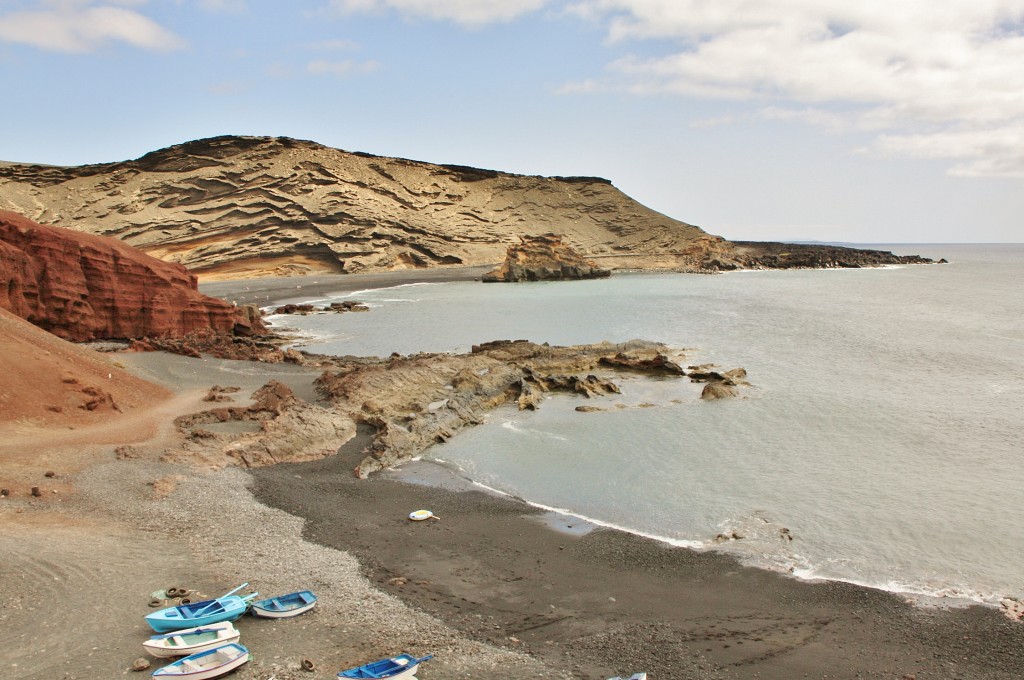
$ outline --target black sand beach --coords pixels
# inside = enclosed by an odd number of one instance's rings
[[[543,513],[527,504],[479,491],[460,491],[380,477],[361,482],[350,475],[364,441],[353,440],[338,456],[311,463],[280,465],[253,471],[258,500],[305,519],[305,538],[353,554],[377,586],[478,641],[525,651],[580,678],[607,678],[617,673],[648,672],[651,680],[701,678],[762,678],[768,680],[800,678],[1024,678],[1024,626],[989,608],[922,609],[891,593],[835,582],[808,583],[775,573],[740,566],[729,556],[677,548],[615,530],[599,529],[580,535],[554,530],[539,520]],[[441,519],[414,522],[406,518],[410,510],[430,508]]]

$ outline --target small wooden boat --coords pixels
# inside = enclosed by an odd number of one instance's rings
[[[300,615],[310,610],[315,606],[317,598],[311,591],[306,590],[252,602],[250,611],[254,616],[273,618],[286,618]]]
[[[190,680],[205,680],[222,676],[236,669],[248,661],[250,656],[249,651],[245,646],[237,643],[230,643],[209,650],[190,655],[159,669],[151,675],[155,678],[186,678]]]
[[[248,608],[250,600],[256,597],[258,592],[242,597],[234,596],[233,594],[249,584],[245,583],[217,599],[162,609],[145,616],[144,618],[153,630],[159,633],[164,633],[189,628],[203,626],[224,621],[233,621],[241,616]]]
[[[410,678],[416,673],[419,664],[432,658],[432,654],[419,658],[408,654],[401,654],[395,657],[384,659],[340,672],[337,677],[342,678],[370,678],[377,679]]]
[[[182,630],[160,635],[153,636],[142,645],[150,655],[160,658],[191,655],[233,642],[237,642],[240,636],[239,631],[228,621]]]

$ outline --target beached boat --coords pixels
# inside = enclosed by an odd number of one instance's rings
[[[417,670],[419,664],[432,658],[432,654],[419,658],[408,654],[401,654],[395,657],[380,660],[340,672],[337,677],[342,678],[369,678],[378,679],[411,678]]]
[[[251,602],[250,613],[256,616],[272,618],[286,618],[300,615],[310,610],[315,606],[317,598],[311,591],[305,590],[279,596]]]
[[[249,651],[245,646],[235,643],[231,643],[188,656],[159,669],[151,675],[155,678],[186,678],[190,680],[205,680],[222,676],[238,668],[249,660]]]
[[[191,655],[233,642],[237,642],[241,635],[231,622],[225,621],[209,625],[186,629],[160,635],[153,636],[142,645],[150,655],[160,658]]]
[[[268,619],[287,619],[291,617],[296,617],[300,614],[310,610],[316,603],[316,596],[307,590],[302,590],[277,597],[269,597],[264,600],[257,600],[250,605],[249,612],[256,617],[264,617]]]
[[[248,608],[250,600],[256,597],[258,592],[242,597],[234,596],[233,594],[249,584],[245,583],[217,599],[162,609],[145,616],[146,621],[155,632],[164,633],[184,629],[203,626],[224,621],[232,621],[240,617]]]

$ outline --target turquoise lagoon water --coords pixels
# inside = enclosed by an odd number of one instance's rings
[[[621,376],[623,394],[601,404],[631,407],[596,413],[577,413],[578,397],[553,396],[536,412],[494,411],[487,421],[424,455],[474,481],[535,503],[682,545],[731,551],[748,563],[788,571],[800,577],[840,579],[902,592],[995,601],[1024,593],[1024,245],[936,245],[883,248],[950,260],[950,264],[857,270],[754,271],[721,275],[625,274],[598,281],[489,285],[470,282],[407,285],[316,300],[358,299],[372,305],[371,313],[281,318],[306,336],[301,344],[310,351],[339,354],[381,355],[427,351],[465,351],[480,341],[523,338],[560,345],[645,338],[687,349],[686,362],[746,368],[752,385],[738,401],[700,402],[699,387],[681,380]],[[744,539],[716,545],[716,535],[736,531]]]

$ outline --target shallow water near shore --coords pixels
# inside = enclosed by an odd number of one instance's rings
[[[949,265],[857,270],[739,272],[725,275],[629,274],[596,281],[485,286],[475,282],[413,284],[316,299],[357,299],[372,306],[369,313],[278,318],[304,335],[304,350],[334,354],[383,355],[424,351],[467,351],[473,343],[505,338],[567,344],[647,338],[688,349],[687,362],[746,367],[752,386],[741,400],[701,403],[695,384],[621,376],[622,396],[590,404],[610,407],[607,412],[579,413],[577,397],[549,398],[538,412],[494,411],[485,423],[424,454],[470,479],[540,505],[678,544],[728,550],[747,562],[813,578],[839,579],[897,591],[989,601],[1024,594],[1024,468],[1021,464],[1020,414],[1024,412],[1024,253],[1023,245],[938,245],[883,248],[951,260]],[[742,538],[715,544],[716,535],[734,533]]]

